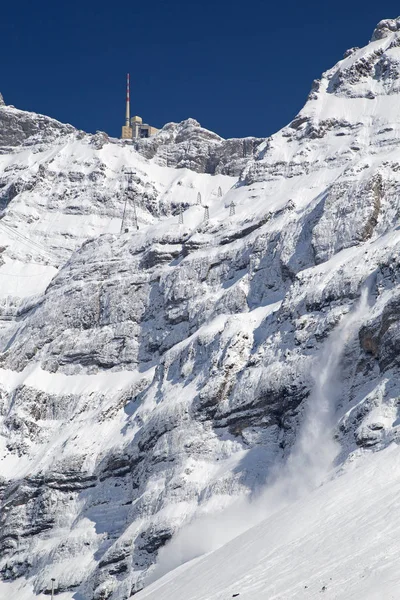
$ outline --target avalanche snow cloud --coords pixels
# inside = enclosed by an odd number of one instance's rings
[[[396,496],[400,480],[396,444],[400,434],[399,338],[400,334],[400,19],[380,22],[368,46],[352,50],[314,84],[305,107],[287,127],[268,139],[224,140],[192,120],[166,125],[155,137],[136,143],[114,140],[101,133],[89,135],[50,119],[0,104],[0,493],[0,594],[11,599],[27,600],[44,593],[54,576],[61,600],[125,600],[133,595],[154,600],[221,600],[239,592],[243,600],[310,598],[391,598],[394,574],[389,557],[396,554],[397,537],[388,539],[387,522],[397,531]],[[380,572],[389,582],[380,596],[369,550],[388,566]],[[140,590],[158,574],[222,545],[214,552]],[[267,520],[235,540],[227,541],[264,516]],[[187,531],[197,531],[193,545],[179,544]],[[198,524],[223,522],[210,536]],[[349,560],[357,539],[359,560]],[[386,502],[392,509],[383,515],[377,508]],[[126,220],[121,232],[121,218],[127,198]],[[328,541],[323,554],[318,532]],[[135,201],[139,230],[133,226]],[[334,549],[343,548],[343,561]]]

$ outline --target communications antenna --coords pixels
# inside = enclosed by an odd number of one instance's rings
[[[182,206],[180,206],[179,211],[179,218],[178,222],[180,225],[183,224],[183,215]]]
[[[235,215],[235,204],[232,200],[229,206],[230,207],[230,211],[229,215],[230,217]]]
[[[209,220],[209,207],[207,206],[205,206],[204,218],[204,222],[208,222]]]
[[[218,197],[222,197],[223,193],[222,195],[222,189],[220,185],[218,188]]]
[[[130,76],[131,75],[127,74],[127,84],[126,103],[126,114],[125,125],[126,127],[130,127]]]
[[[202,199],[201,194],[202,193],[198,192],[197,197],[197,204],[200,205],[202,204]]]

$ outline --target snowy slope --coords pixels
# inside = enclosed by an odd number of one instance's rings
[[[392,446],[381,453],[369,457],[356,466],[352,465],[345,474],[321,487],[312,494],[274,514],[218,550],[180,568],[161,579],[136,596],[137,600],[221,600],[237,597],[241,600],[309,600],[322,598],[330,600],[397,600],[400,580],[397,563],[400,529],[399,495],[400,491],[399,448]]]
[[[400,73],[400,20],[380,23],[371,44],[351,51],[316,83],[304,108],[288,126],[267,140],[223,140],[192,121],[166,126],[156,137],[135,146],[100,135],[90,136],[48,119],[0,106],[4,126],[0,163],[2,315],[0,338],[1,476],[0,573],[9,597],[44,593],[51,577],[56,577],[61,598],[79,600],[125,600],[159,575],[221,545],[221,550],[188,569],[182,584],[176,578],[149,597],[206,598],[212,593],[198,581],[214,557],[241,562],[254,573],[242,587],[249,597],[271,572],[238,558],[241,541],[228,541],[267,515],[272,505],[290,548],[313,559],[314,538],[304,541],[302,524],[293,532],[283,524],[294,521],[297,509],[306,519],[324,505],[329,489],[338,496],[338,511],[331,522],[320,521],[332,545],[342,508],[353,514],[357,496],[344,493],[351,486],[358,490],[384,460],[398,454],[390,446],[399,439],[399,302],[400,120],[398,81]],[[243,538],[262,560],[274,552],[278,567],[288,570],[287,546],[277,548],[276,537],[264,544],[257,533],[272,528],[269,520]],[[212,568],[210,579],[222,599],[233,571]],[[289,576],[271,584],[284,599],[294,589]],[[324,584],[322,567],[312,575],[304,568],[298,580]],[[347,474],[313,492],[333,471]],[[354,533],[352,518],[343,522],[345,543]],[[128,197],[127,232],[120,233],[122,211]],[[366,520],[379,502],[379,490],[364,513]],[[391,477],[382,498],[396,490],[395,472]],[[139,232],[133,225],[133,197],[138,208]],[[128,169],[135,171],[130,191],[126,189]],[[268,498],[266,512],[257,497]],[[343,582],[351,575],[342,567]]]
[[[237,179],[222,176],[200,176],[186,169],[163,168],[142,158],[129,143],[111,141],[105,134],[87,135],[49,119],[3,106],[0,116],[5,145],[0,156],[0,206],[3,210],[1,222],[2,244],[2,277],[26,278],[26,282],[7,280],[7,284],[18,297],[30,294],[32,290],[43,291],[59,266],[87,239],[106,233],[116,233],[120,231],[128,180],[125,172],[134,172],[131,188],[136,197],[139,224],[153,223],[154,219],[169,214],[180,202],[195,203],[198,191],[205,195],[216,194],[219,186],[227,190]],[[184,123],[180,129],[206,131],[195,125]],[[207,140],[203,141],[203,153],[207,146]],[[131,209],[127,220],[132,224]],[[16,124],[22,124],[20,134]],[[26,271],[25,264],[33,267]]]

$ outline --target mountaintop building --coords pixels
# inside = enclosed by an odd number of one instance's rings
[[[122,129],[121,139],[134,139],[147,138],[152,136],[160,130],[150,125],[143,123],[142,118],[139,116],[130,117],[130,77],[128,73],[127,78],[126,110],[125,124]]]

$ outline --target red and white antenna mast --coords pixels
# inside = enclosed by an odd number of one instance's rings
[[[129,127],[130,125],[130,76],[128,72],[127,77],[127,85],[126,104],[126,126]]]

